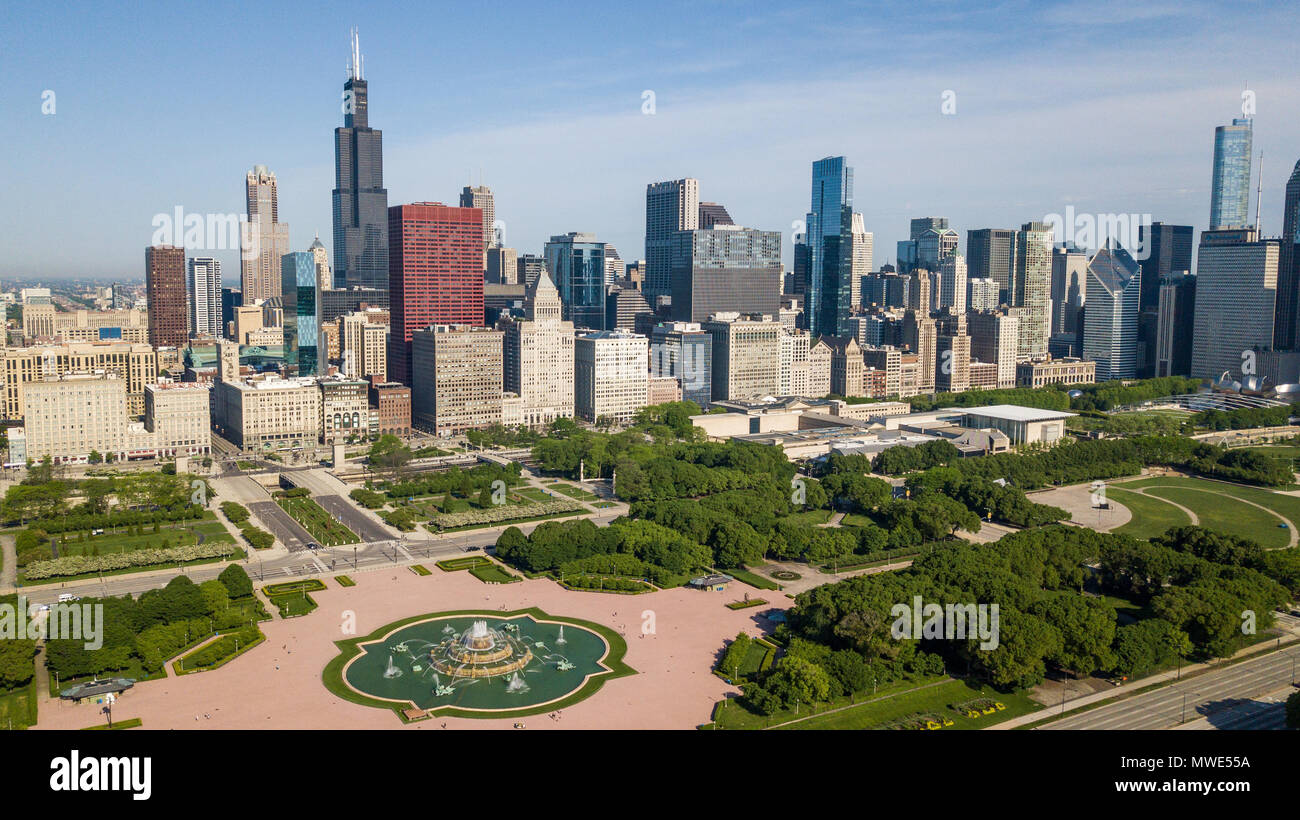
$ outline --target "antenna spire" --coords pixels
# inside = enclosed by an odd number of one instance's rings
[[[1260,211],[1262,196],[1263,157],[1263,152],[1261,149],[1259,163],[1259,175],[1257,181],[1256,225],[1257,238],[1262,238],[1262,234],[1258,233],[1262,230],[1262,221]]]
[[[358,80],[363,79],[362,70],[362,59],[360,54],[359,43],[358,29],[354,26],[351,31],[351,59],[349,69],[349,79]]]

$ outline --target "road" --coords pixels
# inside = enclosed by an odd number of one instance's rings
[[[1286,688],[1300,676],[1300,649],[1294,647],[1242,662],[1042,726],[1043,730],[1100,729],[1167,729],[1203,716],[1213,725],[1219,715],[1232,710],[1242,709],[1247,702]]]

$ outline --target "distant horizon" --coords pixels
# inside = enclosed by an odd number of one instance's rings
[[[724,205],[738,225],[782,232],[783,265],[792,267],[792,235],[808,209],[812,161],[842,154],[855,170],[855,205],[874,237],[873,270],[892,260],[913,216],[946,216],[965,244],[968,229],[1012,228],[1073,207],[1082,213],[1150,214],[1153,221],[1207,228],[1214,129],[1243,115],[1243,89],[1254,93],[1251,199],[1256,195],[1259,152],[1264,152],[1262,236],[1280,234],[1283,188],[1300,152],[1300,91],[1295,86],[1290,33],[1300,28],[1300,9],[1277,1],[1238,6],[1212,2],[1135,8],[1119,3],[1003,3],[993,12],[932,1],[901,9],[870,3],[806,3],[767,8],[679,3],[615,12],[584,2],[543,9],[363,9],[338,3],[313,4],[311,14],[246,5],[247,17],[294,27],[295,36],[269,51],[228,25],[231,12],[197,8],[178,21],[159,3],[130,18],[91,6],[0,11],[0,24],[14,36],[0,63],[15,90],[13,141],[0,163],[7,180],[0,279],[141,281],[156,213],[244,213],[243,175],[265,164],[279,180],[280,219],[290,226],[290,248],[303,251],[318,233],[331,253],[332,130],[343,123],[340,105],[351,25],[359,26],[372,126],[383,131],[389,206],[424,200],[456,204],[462,185],[491,187],[508,248],[539,254],[548,236],[585,230],[616,246],[623,260],[643,259],[645,184],[686,177],[700,179],[700,199]],[[487,61],[478,43],[489,24],[498,43],[522,43],[565,31],[572,16],[643,32],[643,43],[611,37],[560,57],[520,48],[500,48]],[[237,251],[193,251],[219,259],[227,287],[240,280]],[[1251,23],[1251,48],[1221,19],[1227,10]],[[206,42],[200,66],[190,45],[199,36]],[[156,50],[129,49],[137,41],[157,42]],[[1242,76],[1223,78],[1225,60]]]

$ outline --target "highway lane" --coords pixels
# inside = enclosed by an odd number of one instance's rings
[[[1300,675],[1300,649],[1291,648],[1242,662],[1042,726],[1043,730],[1097,729],[1165,729],[1202,717],[1212,717],[1223,711],[1241,706],[1243,702],[1285,688]]]

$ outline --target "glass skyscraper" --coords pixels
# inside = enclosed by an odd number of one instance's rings
[[[552,236],[545,246],[544,253],[547,268],[561,297],[564,320],[572,321],[576,328],[603,329],[605,325],[605,243],[597,241],[594,234],[571,232],[565,235]]]
[[[320,375],[319,340],[319,293],[314,256],[308,252],[294,252],[282,256],[282,295],[284,334],[284,357],[291,374],[303,376]]]
[[[1252,119],[1235,118],[1230,125],[1217,127],[1215,133],[1210,222],[1210,230],[1226,227],[1246,227],[1249,223],[1249,197],[1252,155]]]
[[[824,158],[813,163],[811,209],[806,219],[809,271],[806,298],[809,330],[815,336],[838,336],[847,334],[852,292],[852,218],[853,172],[843,156]]]
[[[389,285],[387,221],[387,190],[383,187],[382,132],[368,126],[368,86],[362,75],[362,65],[355,29],[352,38],[352,59],[343,94],[344,126],[335,129],[336,182],[333,197],[334,287],[363,287],[376,289],[386,296]]]

